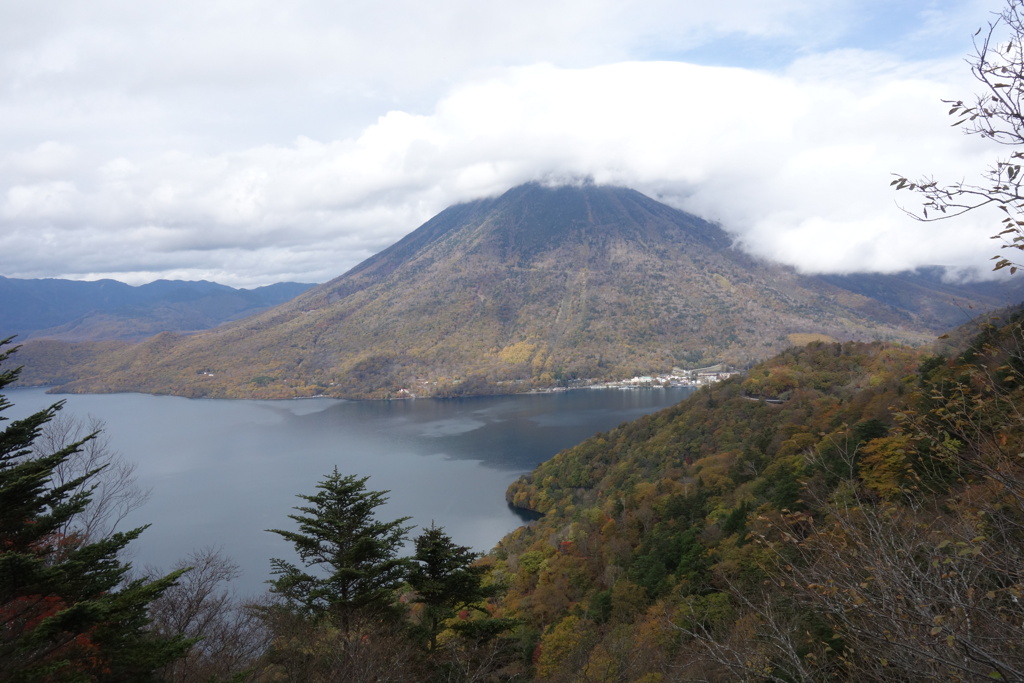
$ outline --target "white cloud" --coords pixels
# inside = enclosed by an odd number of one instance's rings
[[[391,243],[451,203],[492,194],[532,179],[593,176],[597,181],[631,186],[725,225],[749,250],[811,270],[894,269],[928,263],[973,264],[991,254],[990,225],[978,217],[948,225],[917,225],[900,212],[888,184],[891,171],[954,178],[986,166],[994,152],[949,130],[940,99],[973,90],[958,51],[927,62],[876,50],[818,48],[857,43],[851,32],[866,16],[854,0],[722,3],[530,1],[499,6],[456,0],[426,5],[401,0],[366,4],[193,1],[144,8],[113,0],[66,4],[51,18],[21,5],[0,31],[0,122],[0,274],[25,277],[111,275],[138,283],[156,275],[216,279],[232,285],[264,284],[280,279],[327,280]],[[805,54],[783,70],[712,67],[649,59],[731,40]],[[948,19],[964,5],[942,0],[907,15],[913,42],[967,32]],[[890,3],[867,3],[878,11],[894,12]]]

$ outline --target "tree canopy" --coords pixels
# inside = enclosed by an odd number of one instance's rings
[[[9,422],[0,434],[0,679],[19,681],[147,680],[155,670],[182,655],[191,643],[179,635],[158,637],[148,631],[147,606],[176,581],[181,571],[153,580],[128,578],[129,565],[119,561],[119,553],[145,529],[88,537],[75,533],[74,519],[88,509],[98,469],[89,470],[70,480],[58,481],[54,472],[77,455],[94,434],[50,452],[39,453],[33,447],[45,426],[63,406],[59,402],[26,418]],[[20,369],[7,367],[0,371],[0,390],[16,380]],[[14,350],[10,338],[0,342],[0,363],[8,362]],[[4,397],[0,397],[0,413],[13,405]]]
[[[428,649],[436,648],[437,637],[445,621],[454,617],[459,610],[471,607],[495,595],[494,588],[483,583],[489,568],[475,563],[479,555],[466,546],[458,546],[443,529],[432,524],[414,539],[416,549],[408,578],[408,582],[415,592],[413,602],[423,606],[420,622],[420,631],[427,641]],[[488,627],[495,626],[489,622]],[[479,627],[478,621],[474,626]]]
[[[387,501],[386,491],[369,491],[364,487],[368,477],[343,476],[336,469],[317,485],[317,494],[297,496],[311,504],[294,508],[300,513],[288,516],[298,523],[298,531],[270,529],[292,543],[304,568],[277,557],[271,561],[275,579],[271,581],[271,590],[282,597],[291,606],[314,618],[326,617],[345,630],[355,612],[385,612],[392,604],[395,591],[405,579],[409,561],[398,555],[411,527],[405,526],[408,516],[391,521],[381,521],[375,517],[375,510]]]

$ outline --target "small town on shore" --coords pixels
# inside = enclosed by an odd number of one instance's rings
[[[547,393],[577,389],[630,389],[653,388],[694,387],[716,383],[740,373],[731,370],[724,364],[717,364],[709,367],[690,369],[674,367],[669,374],[637,376],[627,379],[599,382],[591,380],[571,380],[568,387],[559,387],[537,390],[537,393]]]
[[[722,363],[707,367],[691,369],[675,367],[667,374],[637,376],[626,379],[603,381],[588,379],[571,379],[566,385],[551,387],[536,388],[521,393],[540,394],[555,393],[585,389],[661,389],[679,387],[697,387],[722,381],[740,373]],[[417,392],[403,387],[393,395],[388,400],[417,398]],[[434,383],[426,380],[419,380],[419,387],[424,390],[420,395],[430,395],[429,390]],[[500,385],[510,386],[523,385],[524,379],[496,383]]]

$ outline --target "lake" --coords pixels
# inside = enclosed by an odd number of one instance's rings
[[[263,592],[271,556],[296,561],[290,545],[267,528],[295,529],[289,516],[300,494],[314,494],[317,483],[336,466],[342,475],[369,476],[368,490],[389,490],[389,502],[377,511],[385,521],[408,515],[419,528],[437,523],[458,543],[485,552],[524,521],[505,504],[504,493],[510,483],[556,453],[595,434],[676,403],[693,391],[689,388],[584,390],[518,396],[366,402],[320,399],[277,401],[209,400],[135,394],[87,395],[48,395],[41,389],[9,389],[4,392],[15,405],[3,414],[10,418],[22,417],[64,398],[64,411],[81,418],[95,417],[103,421],[112,449],[136,464],[141,485],[152,490],[151,499],[121,527],[152,524],[131,547],[136,565],[168,568],[196,548],[217,547],[241,566],[245,573],[235,584],[242,593]]]

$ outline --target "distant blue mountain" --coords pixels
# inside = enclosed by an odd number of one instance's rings
[[[141,286],[131,286],[114,280],[78,281],[55,279],[15,279],[0,276],[0,336],[18,335],[19,341],[37,338],[59,339],[64,341],[137,340],[165,331],[186,332],[208,329],[223,323],[249,316],[290,300],[314,286],[310,284],[286,282],[248,290],[234,288],[208,281],[182,281],[160,280]]]

